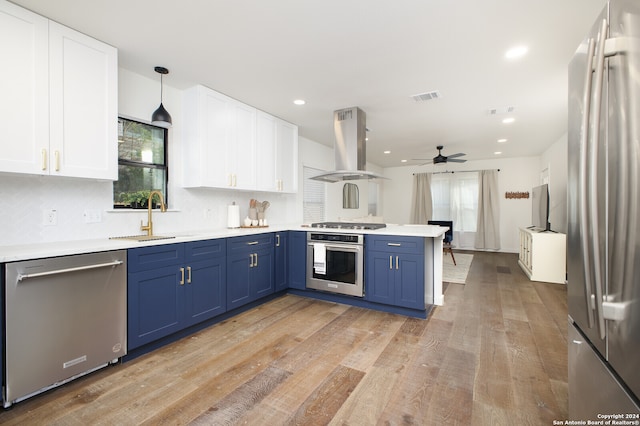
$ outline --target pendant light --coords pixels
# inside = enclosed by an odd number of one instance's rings
[[[168,74],[169,70],[166,68],[157,66],[153,69],[160,74],[161,80],[161,102],[159,107],[153,112],[152,117],[152,124],[164,127],[171,127],[172,123],[171,117],[167,110],[164,107],[162,103],[163,97],[163,91],[162,76]]]

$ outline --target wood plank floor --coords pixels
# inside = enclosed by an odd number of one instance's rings
[[[117,425],[147,424],[242,425],[446,425],[545,425],[567,417],[567,322],[566,289],[563,285],[529,282],[517,265],[517,255],[475,252],[466,285],[446,284],[445,306],[437,307],[426,321],[288,295],[277,299],[133,361],[110,367],[18,404],[0,414],[0,424]]]

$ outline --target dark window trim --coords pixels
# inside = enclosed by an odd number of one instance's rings
[[[165,169],[165,186],[164,201],[168,208],[169,188],[169,157],[168,153],[169,137],[168,128],[157,126],[151,123],[142,121],[130,117],[118,115],[118,119],[125,120],[149,126],[163,130],[164,144],[163,149],[163,153],[165,161],[165,164],[154,163],[150,163],[139,161],[120,159],[118,155],[118,165],[125,165],[151,168],[158,169]]]

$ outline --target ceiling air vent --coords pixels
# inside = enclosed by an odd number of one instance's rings
[[[414,95],[411,96],[412,99],[417,102],[422,102],[430,100],[437,99],[441,98],[442,96],[440,92],[436,90],[436,91],[427,92]]]
[[[487,111],[488,115],[502,115],[511,113],[515,110],[515,106],[506,106],[502,107],[492,108]]]

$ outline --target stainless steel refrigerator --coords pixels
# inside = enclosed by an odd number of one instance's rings
[[[568,301],[569,319],[568,336],[569,354],[569,418],[575,420],[604,420],[603,415],[620,414],[620,420],[638,421],[640,388],[640,0],[610,0],[577,50],[569,66],[568,191]]]

